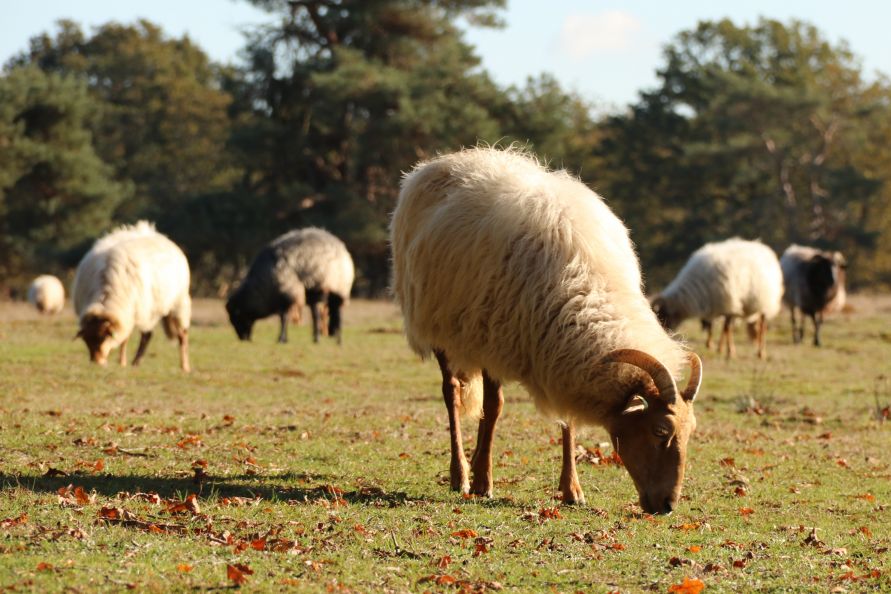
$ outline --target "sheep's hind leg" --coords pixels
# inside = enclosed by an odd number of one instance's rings
[[[757,322],[758,326],[757,332],[758,358],[763,360],[767,358],[766,347],[766,333],[767,329],[766,314],[760,314]]]
[[[129,339],[129,335],[121,344],[119,348],[119,365],[124,368],[127,364],[127,346]]]
[[[133,366],[138,366],[146,351],[150,340],[152,336],[152,331],[141,333],[140,339],[136,354],[132,363]]]
[[[450,486],[453,491],[458,491],[465,494],[469,493],[469,467],[464,452],[460,424],[459,404],[461,387],[459,381],[455,376],[450,368],[445,353],[438,350],[434,352],[442,373],[442,389],[449,420],[451,457],[450,464]]]
[[[571,422],[561,424],[562,436],[563,461],[559,487],[562,494],[562,499],[565,504],[585,504],[585,497],[578,478],[575,457],[575,445],[574,428]]]
[[[733,317],[728,315],[729,316],[725,316],[723,330],[723,334],[726,338],[727,350],[727,360],[731,359],[735,357],[735,349],[732,338],[732,329]]]
[[[181,368],[185,372],[190,372],[188,340],[188,329],[180,329],[178,333]]]
[[[483,415],[480,420],[476,447],[471,464],[473,471],[473,480],[470,490],[472,494],[488,497],[492,496],[493,487],[492,464],[492,448],[495,426],[503,407],[503,393],[501,383],[492,379],[484,370],[483,377],[484,396],[483,403]]]

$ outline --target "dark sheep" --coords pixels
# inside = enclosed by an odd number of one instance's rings
[[[846,299],[845,282],[846,261],[840,252],[822,251],[815,248],[792,244],[784,253],[780,261],[784,277],[785,289],[783,301],[790,309],[793,343],[800,343],[804,336],[804,315],[810,316],[814,325],[814,346],[820,346],[820,328],[823,322],[824,314],[842,310]],[[801,316],[795,316],[800,310]]]
[[[317,228],[308,228],[289,232],[275,239],[257,254],[245,278],[227,302],[226,307],[230,320],[240,340],[250,340],[254,321],[275,314],[280,317],[279,343],[287,343],[287,327],[289,319],[299,320],[304,305],[310,305],[313,322],[313,338],[316,343],[323,332],[323,321],[327,316],[327,333],[341,341],[341,308],[348,301],[354,275],[353,262],[343,242],[328,232]]]

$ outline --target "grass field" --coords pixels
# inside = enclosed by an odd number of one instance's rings
[[[308,327],[292,328],[290,345],[276,345],[276,322],[260,323],[252,343],[238,343],[218,301],[198,301],[191,338],[193,374],[179,372],[176,348],[157,335],[141,368],[89,365],[84,343],[74,341],[74,315],[45,320],[22,304],[0,304],[0,591],[214,590],[242,584],[251,591],[403,592],[408,591],[664,592],[731,591],[891,591],[891,423],[880,420],[891,401],[891,297],[853,298],[851,312],[830,320],[824,328],[824,347],[791,346],[787,315],[774,322],[768,340],[769,361],[760,363],[738,329],[739,358],[731,363],[704,352],[705,380],[697,402],[698,432],[692,437],[684,495],[676,513],[664,518],[641,514],[631,480],[622,467],[600,463],[597,448],[609,455],[606,432],[598,428],[582,429],[579,472],[589,505],[571,509],[556,500],[561,450],[557,425],[538,415],[520,386],[507,385],[505,410],[496,434],[495,495],[492,500],[466,499],[448,491],[448,431],[436,363],[418,361],[405,345],[397,312],[390,304],[356,301],[346,311],[344,344],[311,345]],[[698,323],[684,326],[702,354]]]

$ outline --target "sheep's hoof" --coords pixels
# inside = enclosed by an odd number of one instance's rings
[[[476,496],[486,498],[492,498],[493,489],[490,481],[486,481],[481,485],[476,484],[475,480],[473,485],[470,489],[470,494]]]

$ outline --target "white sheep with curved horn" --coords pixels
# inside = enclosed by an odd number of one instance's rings
[[[563,464],[560,486],[565,503],[584,502],[574,460],[574,425],[583,423],[605,426],[635,483],[643,509],[653,513],[671,512],[680,496],[688,439],[696,424],[692,404],[702,376],[698,358],[669,336],[659,324],[641,290],[641,271],[626,228],[595,193],[563,171],[551,172],[521,151],[475,148],[432,159],[406,175],[391,225],[394,293],[403,311],[408,344],[421,356],[435,355],[443,375],[443,392],[450,423],[451,453],[450,477],[452,489],[488,496],[492,493],[492,444],[495,425],[503,404],[501,383],[517,379],[525,386],[542,412],[563,421]],[[472,467],[472,484],[461,441],[460,413],[478,416],[482,413]],[[679,392],[675,382],[688,362],[693,366],[688,386]]]

